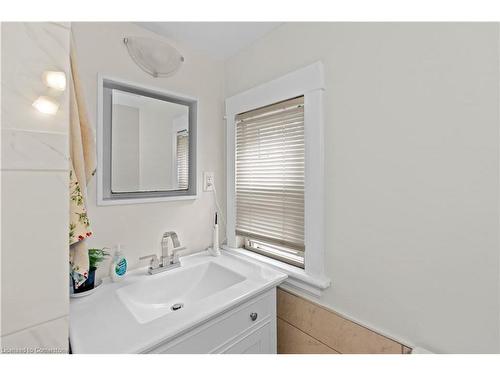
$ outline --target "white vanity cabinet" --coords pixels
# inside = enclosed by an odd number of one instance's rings
[[[168,340],[144,352],[146,353],[171,354],[192,354],[215,353],[242,354],[275,354],[277,350],[276,325],[276,287],[258,295],[247,301],[205,322],[186,333]]]

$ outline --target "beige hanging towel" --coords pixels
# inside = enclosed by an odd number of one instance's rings
[[[70,259],[71,275],[76,286],[80,286],[87,279],[89,270],[89,262],[88,251],[83,240],[93,235],[87,213],[87,185],[95,172],[96,164],[96,152],[94,136],[87,115],[81,84],[78,73],[76,54],[74,48],[74,43],[72,39],[70,57],[71,69],[70,92],[70,206],[69,242],[70,248]]]

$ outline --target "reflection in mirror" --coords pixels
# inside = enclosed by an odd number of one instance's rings
[[[111,138],[111,193],[144,192],[187,190],[189,186],[189,109],[187,105],[170,102],[117,89],[112,89]]]

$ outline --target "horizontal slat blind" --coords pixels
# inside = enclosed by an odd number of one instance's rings
[[[305,154],[304,139],[304,101],[302,96],[241,114],[236,116],[236,230],[237,234],[287,246],[297,250],[304,250],[304,158]]]
[[[178,190],[184,190],[188,189],[188,183],[189,161],[189,136],[186,131],[182,131],[177,133],[177,168]]]

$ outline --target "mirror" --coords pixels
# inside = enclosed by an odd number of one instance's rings
[[[102,193],[97,203],[105,204],[113,202],[117,203],[128,203],[135,199],[168,200],[160,198],[191,197],[196,194],[195,185],[194,143],[197,100],[168,93],[137,86],[114,80],[102,79],[102,118],[101,129],[98,134],[103,140],[99,153],[102,158]]]
[[[112,94],[112,126],[111,133],[112,145],[111,188],[113,192],[161,191],[178,190],[186,190],[188,186],[189,154],[189,131],[188,126],[189,106],[166,101],[113,89]]]

